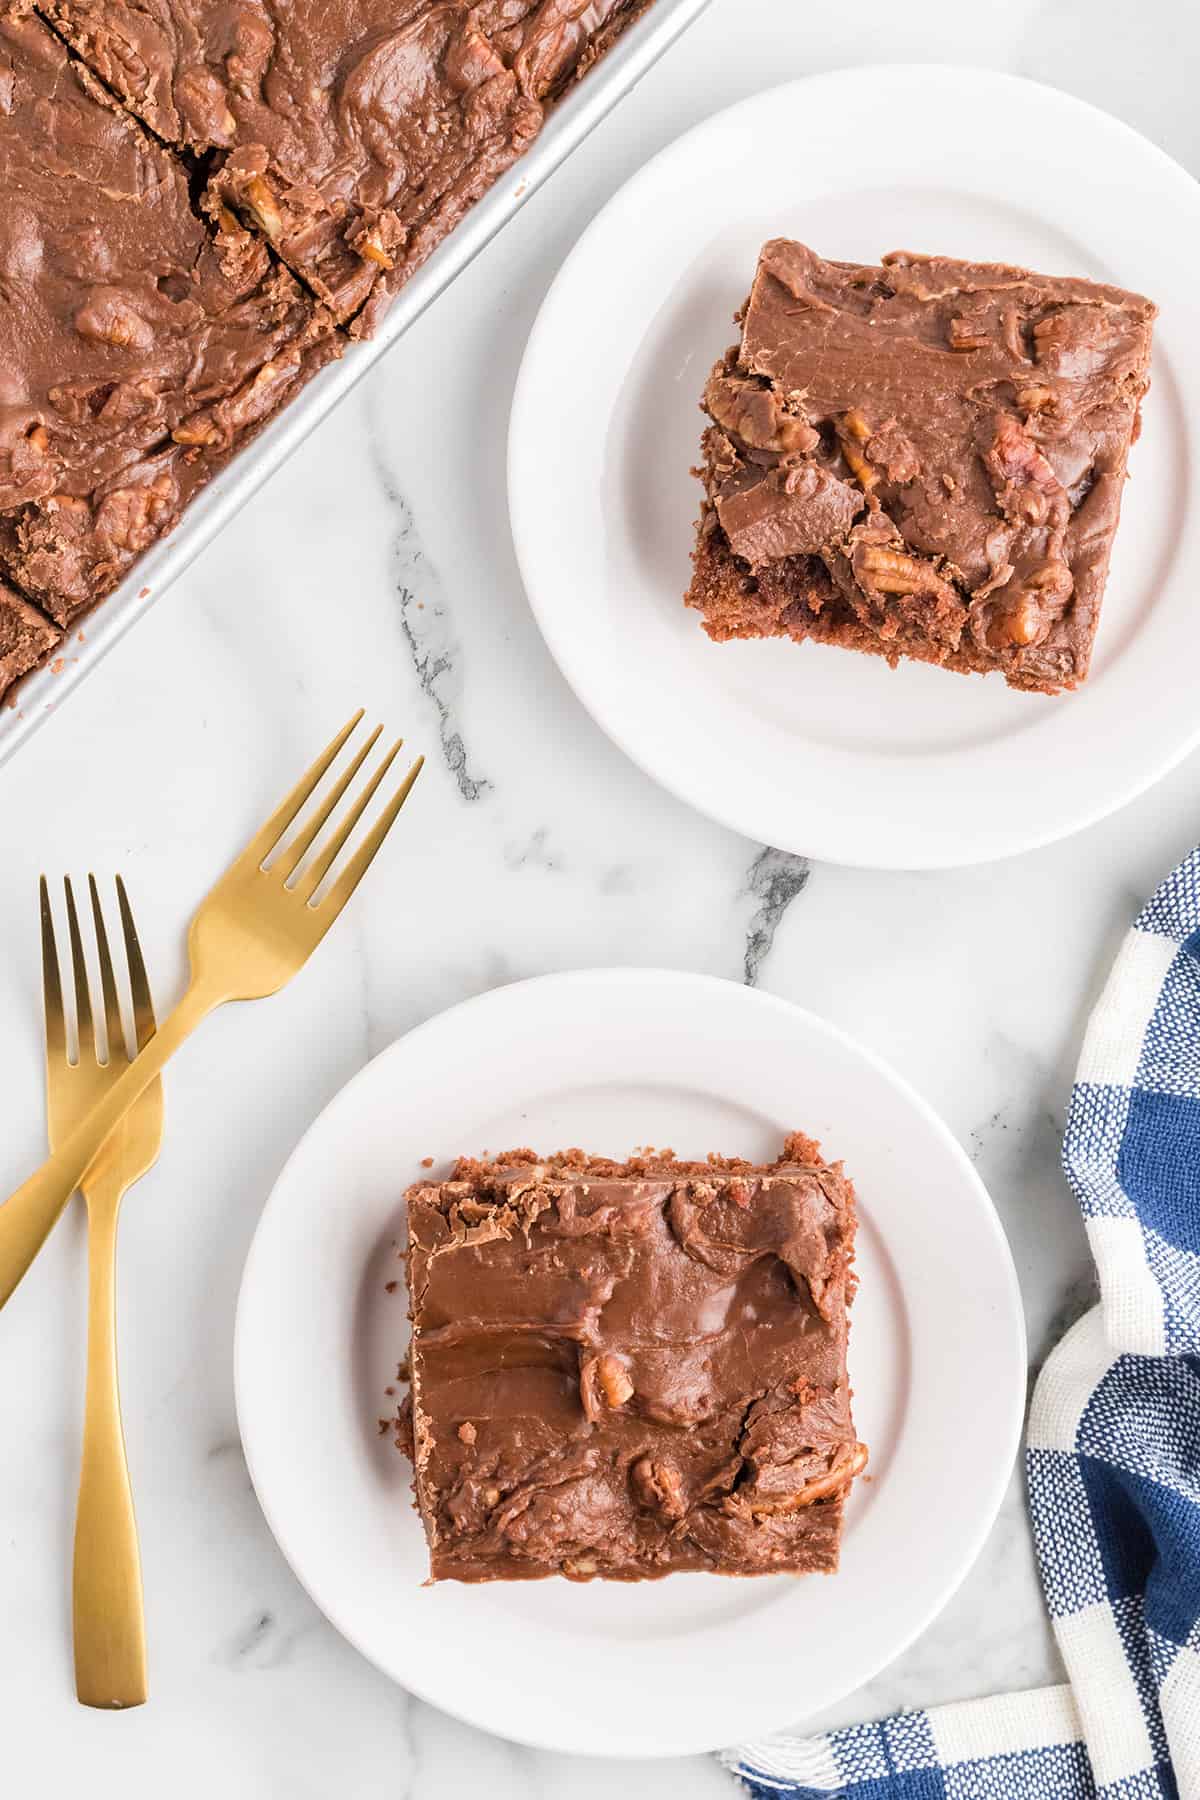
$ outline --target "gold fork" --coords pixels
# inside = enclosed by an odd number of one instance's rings
[[[154,1079],[107,1138],[81,1182],[88,1215],[89,1271],[88,1350],[85,1419],[75,1534],[73,1600],[76,1691],[82,1704],[111,1709],[141,1705],[147,1698],[146,1648],[140,1556],[119,1402],[115,1304],[115,1263],[118,1217],[122,1196],[157,1161],[163,1130],[162,1084]],[[105,1022],[105,1054],[102,1062],[72,882],[64,882],[72,967],[78,1052],[75,1064],[69,1061],[62,981],[46,879],[40,885],[49,1140],[53,1150],[116,1081],[130,1062],[111,953],[96,881],[88,876]],[[141,1049],[154,1036],[155,1022],[149,985],[125,888],[119,876],[116,883],[137,1048]]]
[[[381,732],[378,726],[293,840],[283,845],[288,830],[349,741],[364,715],[359,711],[333,740],[200,905],[189,930],[191,979],[182,1000],[119,1078],[43,1164],[0,1208],[0,1307],[7,1302],[109,1134],[206,1014],[229,1000],[263,998],[277,991],[302,967],[350,898],[394,823],[423,765],[418,757],[368,833],[327,887],[323,886],[402,745],[397,739],[328,837],[317,847],[325,826],[349,790]]]

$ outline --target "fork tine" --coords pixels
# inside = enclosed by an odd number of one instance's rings
[[[362,878],[398,816],[423,766],[424,757],[418,757],[367,837],[332,886],[322,902],[320,909],[331,908],[331,917],[338,914]]]
[[[294,890],[306,901],[310,900],[329,872],[380,785],[402,746],[403,739],[398,739],[390,748],[379,767],[371,777],[328,843],[323,848]]]
[[[88,881],[100,970],[107,1038],[107,1061],[111,1064],[115,1059],[127,1060],[126,1044],[108,939],[97,886],[94,875],[89,873]]]
[[[285,881],[294,873],[342,798],[380,736],[382,725],[376,727],[345,773],[285,854],[272,869]]]
[[[152,995],[133,915],[123,879],[117,875],[116,884],[134,1011],[135,1039],[139,1053],[156,1031],[156,1023]]]
[[[62,987],[47,880],[43,874],[39,882],[43,976],[43,992],[47,1061],[65,1061],[67,1054],[66,1029]]]
[[[315,789],[362,719],[364,709],[360,708],[306,772],[250,842],[239,861],[244,865],[248,860],[261,865]]]
[[[86,1038],[91,1038],[91,1054],[98,1059],[95,1037],[88,977],[72,885],[69,877],[64,877],[64,884],[74,978],[75,1004],[79,1062],[84,1060]]]

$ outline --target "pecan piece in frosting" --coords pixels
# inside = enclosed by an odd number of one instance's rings
[[[251,176],[243,185],[240,196],[244,208],[270,239],[275,240],[281,237],[283,232],[283,218],[270,187],[261,176]]]
[[[881,593],[908,596],[936,590],[944,585],[932,565],[886,546],[867,543],[856,547],[852,558],[856,575],[866,576],[870,587]]]
[[[391,210],[371,214],[359,225],[346,233],[346,241],[359,256],[385,271],[391,270],[404,247],[406,232]]]
[[[787,411],[780,403],[772,389],[761,382],[718,369],[709,379],[704,398],[704,407],[718,424],[748,447],[784,455],[811,452],[820,442],[819,435],[804,417]]]
[[[735,1511],[744,1510],[756,1517],[773,1516],[795,1512],[845,1493],[852,1482],[866,1466],[869,1452],[863,1443],[841,1447],[824,1472],[811,1476],[793,1490],[761,1494],[749,1490],[743,1494],[734,1493],[726,1504]]]
[[[103,497],[97,509],[94,524],[95,536],[107,547],[126,554],[140,553],[159,537],[172,518],[177,501],[176,485],[169,470],[163,469],[152,482],[116,488]]]
[[[677,1468],[668,1461],[655,1459],[648,1455],[638,1459],[630,1468],[630,1484],[636,1500],[646,1511],[655,1512],[668,1521],[676,1521],[682,1518],[687,1510],[682,1478]]]
[[[1073,577],[1064,561],[1051,559],[1024,577],[1015,587],[1012,593],[1002,592],[987,630],[987,642],[993,649],[1026,648],[1043,640],[1062,613],[1073,592]]]
[[[844,1491],[849,1485],[866,1467],[869,1453],[865,1444],[858,1443],[834,1461],[829,1470],[824,1476],[815,1477],[806,1482],[795,1497],[794,1505],[798,1508],[814,1504]]]
[[[981,320],[965,315],[956,315],[948,321],[947,336],[950,349],[957,352],[970,352],[988,348],[992,341],[992,336]]]
[[[616,1354],[606,1353],[585,1360],[580,1371],[580,1395],[584,1411],[589,1421],[594,1422],[601,1417],[606,1409],[619,1410],[634,1394],[634,1386],[624,1362]]]
[[[1070,508],[1067,496],[1052,466],[1018,417],[1003,412],[997,417],[992,441],[984,453],[984,460],[992,479],[998,501],[1006,514],[1029,525],[1052,524]]]
[[[146,350],[153,344],[155,335],[152,327],[117,290],[100,288],[93,291],[86,305],[79,309],[74,318],[75,329],[81,337],[122,349]]]
[[[832,422],[846,463],[862,488],[868,492],[874,487],[878,479],[878,474],[867,459],[865,449],[872,436],[872,429],[859,409],[851,409]]]

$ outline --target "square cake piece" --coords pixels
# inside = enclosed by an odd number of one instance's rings
[[[840,1167],[825,1165],[815,1143],[796,1135],[776,1163],[761,1168],[740,1161],[678,1162],[668,1153],[616,1163],[573,1152],[544,1161],[523,1150],[490,1162],[460,1161],[451,1180],[410,1189],[408,1267],[412,1319],[411,1412],[416,1499],[429,1543],[431,1578],[475,1581],[549,1576],[638,1580],[689,1569],[740,1575],[835,1570],[845,1496],[867,1457],[854,1432],[846,1364],[847,1307],[853,1291],[854,1195]]]
[[[339,345],[329,316],[231,215],[214,234],[193,211],[185,168],[111,98],[21,0],[0,0],[0,529],[0,572],[62,627],[113,588],[138,555],[171,528],[192,496]]]
[[[338,0],[290,0],[286,6],[255,0],[38,0],[78,54],[164,142],[204,157],[211,205],[230,204],[269,237],[283,258],[342,321],[357,318],[355,333],[368,335],[397,289],[538,135],[547,108],[650,0]]]
[[[1155,305],[1136,294],[1078,279],[1039,276],[1018,268],[894,252],[877,267],[823,260],[800,243],[779,239],[766,244],[742,315],[742,341],[713,369],[704,398],[704,501],[687,604],[698,608],[713,639],[789,636],[971,672],[999,671],[1012,687],[1052,693],[1078,686],[1087,676],[1140,402],[1146,391]]]

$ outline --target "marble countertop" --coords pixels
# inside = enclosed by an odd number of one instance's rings
[[[302,1128],[368,1056],[432,1012],[497,983],[543,971],[610,962],[680,966],[749,981],[820,1011],[901,1067],[968,1146],[1002,1213],[1019,1269],[1035,1366],[1093,1292],[1083,1232],[1058,1170],[1058,1129],[1084,1019],[1135,904],[1200,834],[1200,756],[1117,816],[1069,841],[994,868],[935,875],[876,874],[808,864],[710,825],[655,788],[590,722],[551,663],[523,598],[506,524],[503,447],[511,390],[527,330],[554,271],[586,220],[649,154],[718,107],[784,78],[871,59],[976,62],[1057,83],[1121,115],[1200,173],[1200,122],[1190,77],[1200,26],[1169,0],[1013,0],[1003,9],[866,0],[842,9],[780,0],[715,0],[710,11],[0,776],[0,1191],[15,1185],[43,1150],[36,883],[40,871],[125,873],[161,1001],[183,981],[182,926],[196,898],[320,741],[360,702],[433,753],[388,864],[304,977],[270,1003],[220,1014],[171,1070],[167,1142],[153,1182],[132,1197],[123,1222],[123,1393],[146,1571],[153,1701],[123,1718],[86,1712],[72,1699],[68,1571],[81,1412],[84,1246],[81,1218],[69,1214],[3,1318],[0,1396],[0,1686],[5,1780],[23,1793],[335,1800],[647,1796],[665,1791],[729,1800],[731,1784],[714,1763],[588,1763],[488,1739],[409,1697],[366,1664],[319,1615],[285,1566],[252,1495],[235,1425],[230,1341],[240,1269],[264,1195]],[[1021,1495],[1015,1484],[983,1555],[954,1602],[902,1659],[837,1710],[843,1720],[1056,1678]]]

